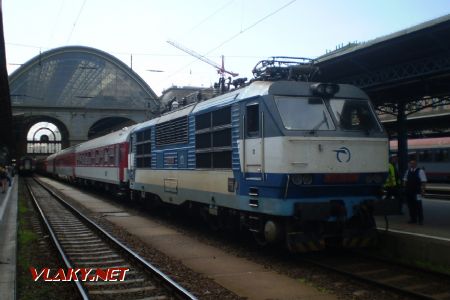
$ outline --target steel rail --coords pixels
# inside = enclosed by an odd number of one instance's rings
[[[161,271],[128,247],[118,240],[74,207],[36,178],[32,178],[49,193],[62,204],[83,221],[100,233],[115,246],[125,253],[143,267],[154,278],[158,281],[170,292],[179,299],[185,299],[196,300],[196,297]]]
[[[54,232],[43,211],[39,204],[35,195],[28,184],[25,184],[33,201],[33,203],[37,209],[41,218],[45,225],[47,230],[49,233],[53,243],[56,247],[61,258],[68,269],[74,269],[70,261],[66,255],[59,242]],[[86,291],[79,281],[73,281],[82,299],[88,300],[89,297]]]
[[[410,289],[400,287],[378,280],[367,277],[368,276],[359,275],[355,272],[349,271],[314,259],[303,257],[298,260],[300,260],[319,267],[325,269],[347,276],[362,282],[380,287],[386,289],[411,297],[419,299],[435,300],[440,298],[434,297],[431,295],[414,291]],[[433,276],[444,275],[448,278],[447,274],[431,271],[420,268],[415,268],[411,266],[406,266],[403,264],[392,263],[399,267],[404,268],[414,272],[424,272]],[[366,259],[372,259],[386,264],[390,264],[391,262],[382,259],[369,257],[362,255]]]

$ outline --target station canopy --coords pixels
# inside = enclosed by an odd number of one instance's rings
[[[131,69],[125,64],[113,56],[97,49],[79,46],[72,46],[54,49],[43,53],[31,59],[9,76],[12,107],[29,107],[70,108],[123,109],[142,109],[154,111],[158,110],[157,96],[147,84]]]

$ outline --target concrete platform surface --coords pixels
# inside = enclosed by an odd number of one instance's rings
[[[16,291],[16,259],[17,237],[17,212],[18,186],[17,182],[18,176],[13,179],[12,185],[5,194],[0,193],[0,299],[5,300],[11,300],[15,299]]]
[[[334,295],[327,294],[299,281],[266,269],[261,265],[227,253],[221,249],[204,244],[177,231],[166,227],[149,219],[138,216],[115,216],[111,215],[105,217],[110,221],[126,230],[148,244],[169,256],[182,262],[185,266],[214,280],[219,284],[240,296],[250,299],[312,299],[316,300],[337,299]],[[67,185],[55,182],[47,179],[43,179],[49,184],[77,201],[88,209],[96,211],[120,211],[120,208],[104,202],[104,210],[100,201]]]
[[[403,209],[404,215],[388,216],[389,223],[386,232],[386,224],[383,217],[376,217],[377,226],[381,233],[381,240],[380,247],[386,252],[407,260],[426,262],[441,266],[448,266],[450,269],[450,201],[434,199],[423,199],[424,219],[424,225],[408,224],[409,218],[408,210],[404,204]]]
[[[118,207],[98,199],[94,196],[90,194],[74,188],[72,186],[59,182],[43,177],[39,177],[42,181],[52,185],[56,189],[68,196],[77,200],[81,204],[87,207],[94,212],[107,214],[112,213],[120,213],[124,211]]]

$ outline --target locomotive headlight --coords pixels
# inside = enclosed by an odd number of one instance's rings
[[[311,87],[310,87],[313,93],[316,94],[323,96],[332,96],[339,92],[339,85],[335,84],[321,83],[314,83],[316,84],[312,84]]]
[[[301,174],[295,174],[291,176],[291,180],[293,184],[297,185],[301,185],[303,183],[303,179]]]
[[[325,93],[329,95],[332,95],[336,94],[339,90],[339,86],[335,84],[327,84],[325,88]]]
[[[313,180],[313,178],[312,174],[304,174],[302,177],[303,184],[308,185],[312,184]]]
[[[308,185],[312,184],[313,180],[313,178],[312,174],[294,174],[291,176],[291,180],[293,184],[298,185]]]

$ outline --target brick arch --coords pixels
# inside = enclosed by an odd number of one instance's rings
[[[61,135],[61,144],[62,148],[68,147],[70,144],[70,132],[66,124],[61,120],[57,118],[49,116],[41,115],[34,116],[22,117],[17,117],[13,118],[14,128],[18,153],[18,157],[26,155],[27,151],[27,136],[32,126],[40,122],[48,122],[54,124],[58,129]]]

